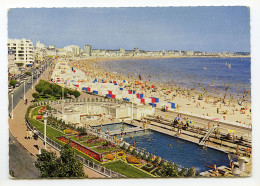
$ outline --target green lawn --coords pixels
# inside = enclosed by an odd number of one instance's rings
[[[104,150],[106,149],[97,149],[96,147],[92,147],[94,148],[90,148],[99,153],[109,152],[117,150],[121,149],[117,147],[116,147],[109,149]]]
[[[62,136],[65,134],[61,132],[52,128],[47,125],[46,130],[47,128],[47,136],[52,139],[56,141],[56,137],[61,136]],[[33,126],[38,130],[43,133],[44,133],[44,123],[41,122],[33,119],[30,120],[30,121]]]
[[[103,166],[112,170],[119,173],[124,175],[130,178],[151,178],[152,176],[143,172],[142,171],[135,168],[121,161],[114,161],[109,163],[103,164]]]
[[[101,145],[107,142],[103,141],[102,142],[94,143],[93,143],[80,142],[81,144],[87,147],[92,147]]]
[[[79,139],[78,137],[74,136],[69,136],[69,138],[73,140],[78,142],[83,141],[90,139],[93,139],[97,137],[95,136],[84,136],[83,138]]]

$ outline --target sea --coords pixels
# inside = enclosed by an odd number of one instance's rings
[[[190,89],[194,89],[200,92],[208,90],[208,94],[222,96],[226,93],[227,97],[232,97],[236,99],[242,98],[244,95],[250,102],[251,98],[251,58],[231,58],[209,57],[196,57],[192,58],[172,58],[150,59],[133,59],[109,61],[100,63],[101,67],[112,73],[116,73],[138,79],[140,75],[142,80],[157,83],[172,84],[172,85],[185,87]],[[227,68],[229,64],[231,68]]]

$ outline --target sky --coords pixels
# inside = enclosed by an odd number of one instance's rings
[[[83,48],[85,44],[89,44],[96,49],[117,49],[121,48],[128,49],[138,48],[144,50],[158,51],[159,50],[188,50],[212,52],[232,51],[237,52],[250,52],[250,9],[242,6],[220,6],[216,7],[181,7],[125,8],[20,8],[10,9],[8,13],[8,38],[15,38],[19,39],[23,38],[30,39],[35,45],[37,41],[40,41],[48,46],[54,44],[58,49],[72,44],[77,45]]]

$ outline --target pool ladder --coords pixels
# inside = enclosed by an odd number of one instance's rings
[[[199,145],[204,145],[206,140],[207,140],[210,135],[218,126],[212,126],[210,129],[199,143]]]

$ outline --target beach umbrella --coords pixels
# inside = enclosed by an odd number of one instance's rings
[[[235,130],[230,130],[227,132],[231,133],[235,133]]]
[[[190,121],[187,122],[190,124],[192,124],[194,122],[190,120]]]

